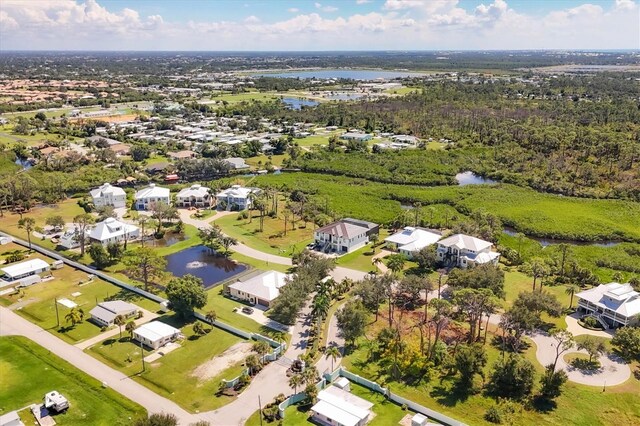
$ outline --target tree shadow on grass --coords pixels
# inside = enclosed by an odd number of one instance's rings
[[[533,408],[538,412],[543,413],[548,413],[553,411],[557,408],[557,404],[554,400],[550,400],[539,396],[534,398],[532,404]]]
[[[449,407],[453,407],[460,403],[464,402],[473,394],[473,390],[469,386],[465,385],[458,381],[455,381],[452,386],[447,386],[442,382],[432,388],[434,389],[430,392],[430,396],[437,400],[441,404]]]

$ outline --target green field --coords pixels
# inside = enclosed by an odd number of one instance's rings
[[[400,201],[409,203],[421,202],[423,206],[432,204],[439,205],[445,204],[451,206],[460,214],[464,215],[480,209],[497,215],[504,223],[530,235],[590,241],[610,239],[640,240],[640,204],[628,201],[583,199],[539,193],[533,190],[512,185],[502,184],[489,186],[485,185],[423,187],[405,185],[385,184],[354,178],[308,173],[284,173],[286,174],[258,176],[254,181],[260,185],[284,186],[290,189],[298,188],[321,199],[327,199],[331,209],[345,216],[351,216],[380,223],[387,223],[402,212]]]
[[[238,215],[229,215],[216,219],[215,223],[219,225],[224,233],[251,247],[264,252],[284,256],[289,256],[294,252],[299,252],[308,244],[313,240],[313,226],[310,222],[304,227],[302,222],[298,220],[296,225],[296,229],[291,230],[292,224],[290,219],[287,225],[287,234],[284,236],[284,219],[280,217],[275,218],[265,217],[263,231],[260,232],[259,219],[257,211],[250,211],[254,216],[251,222],[247,219],[238,219]]]
[[[244,315],[234,312],[234,309],[245,306],[242,302],[233,300],[224,296],[222,286],[217,286],[207,291],[208,297],[207,305],[200,310],[204,314],[212,310],[216,312],[217,318],[220,321],[246,331],[255,333],[264,334],[267,330],[257,322]]]
[[[230,379],[239,375],[242,370],[240,363],[230,366],[221,373],[207,380],[202,380],[194,373],[197,367],[223,352],[231,346],[243,340],[227,332],[214,328],[207,334],[198,338],[194,336],[191,324],[183,325],[172,317],[162,317],[163,321],[168,322],[177,327],[182,325],[181,329],[186,338],[182,341],[182,347],[173,351],[151,363],[146,363],[146,370],[142,373],[142,365],[139,345],[123,334],[123,339],[118,339],[118,335],[86,350],[96,358],[132,377],[155,392],[174,401],[191,412],[215,409],[230,402],[232,397],[223,396],[219,397],[215,396],[222,379]],[[145,357],[151,352],[144,350]]]
[[[86,273],[65,265],[62,269],[52,270],[53,280],[42,282],[22,289],[18,292],[0,297],[0,303],[6,306],[15,304],[14,311],[25,318],[55,335],[71,343],[75,343],[97,335],[101,332],[100,327],[86,320],[72,327],[66,322],[65,317],[70,309],[58,303],[57,308],[57,314],[59,318],[59,327],[56,312],[55,300],[65,298],[74,302],[85,312],[85,319],[89,319],[89,311],[99,302],[116,295],[121,299],[127,300],[151,311],[155,311],[159,307],[156,303],[133,294],[107,282],[99,279],[89,281]],[[39,258],[51,263],[52,259],[34,252],[28,259]],[[20,247],[12,243],[1,247],[2,252]],[[81,293],[73,297],[74,293]]]
[[[0,397],[1,404],[0,414],[41,402],[45,393],[56,390],[65,396],[70,402],[70,408],[66,413],[54,416],[56,423],[62,426],[71,425],[98,425],[102,426],[127,425],[132,424],[129,419],[144,415],[146,410],[108,388],[103,388],[99,382],[24,337],[12,336],[0,338]],[[26,416],[32,423],[36,420],[27,411]]]

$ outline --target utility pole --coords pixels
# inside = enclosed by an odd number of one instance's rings
[[[56,314],[57,324],[57,328],[61,327],[60,326],[59,315],[58,309],[58,305],[57,298],[54,298],[54,303]]]
[[[144,352],[142,340],[140,343],[141,354],[142,366],[142,372],[146,371],[145,370]]]
[[[260,424],[261,426],[263,425],[263,421],[262,418],[263,417],[261,405],[261,400],[260,395],[258,395],[259,405],[259,410]]]

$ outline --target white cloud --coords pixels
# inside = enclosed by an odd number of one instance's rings
[[[0,37],[3,49],[45,49],[210,50],[234,49],[261,50],[401,49],[495,49],[638,48],[640,25],[638,21],[638,4],[630,0],[611,1],[609,6],[585,3],[571,8],[553,10],[541,17],[520,13],[509,6],[508,0],[476,0],[475,6],[463,8],[457,0],[388,0],[378,12],[340,16],[330,19],[320,16],[329,6],[323,3],[314,4],[315,13],[301,13],[296,7],[287,10],[297,15],[270,22],[260,15],[252,15],[235,22],[214,19],[207,21],[195,19],[187,22],[174,21],[171,16],[141,16],[135,8],[114,9],[111,2],[108,9],[95,0],[57,0],[43,1],[1,0]]]
[[[356,0],[356,4],[359,5],[370,3],[371,3],[372,0]]]
[[[297,8],[290,8],[286,10],[290,13],[295,13],[299,12],[299,9]]]
[[[334,12],[338,10],[338,8],[328,5],[329,6],[324,6],[320,3],[316,3],[318,2],[314,3],[315,8],[328,13]]]

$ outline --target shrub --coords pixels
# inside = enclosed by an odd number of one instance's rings
[[[484,416],[485,420],[492,423],[496,424],[500,424],[502,423],[502,419],[501,412],[497,405],[492,405],[487,411]]]
[[[595,328],[598,326],[598,322],[597,321],[594,317],[589,316],[585,318],[584,317],[583,322],[585,326],[591,328]]]

